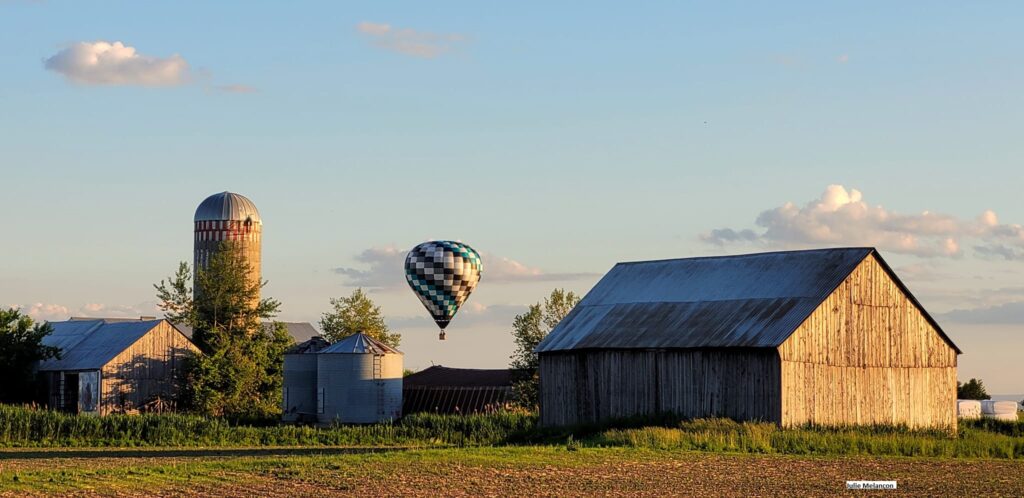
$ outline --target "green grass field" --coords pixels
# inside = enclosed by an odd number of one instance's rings
[[[601,426],[552,429],[539,428],[534,414],[509,412],[475,416],[412,415],[394,424],[331,427],[233,426],[220,420],[184,415],[85,417],[0,405],[0,483],[2,495],[175,495],[302,496],[328,490],[333,494],[466,495],[639,495],[694,494],[731,495],[818,495],[842,493],[846,479],[898,480],[904,493],[926,496],[983,493],[1024,497],[1024,422],[964,421],[955,435],[940,431],[914,431],[899,427],[807,428],[783,429],[769,423],[739,423],[726,419],[680,420],[667,416],[622,420]]]

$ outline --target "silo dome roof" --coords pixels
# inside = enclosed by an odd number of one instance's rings
[[[250,219],[254,222],[261,222],[259,213],[254,203],[249,199],[239,194],[225,191],[220,193],[214,194],[205,199],[196,209],[194,221],[246,220]]]
[[[365,354],[369,353],[374,354],[402,354],[400,351],[362,333],[357,333],[350,336],[346,337],[331,345],[319,351],[320,354]]]

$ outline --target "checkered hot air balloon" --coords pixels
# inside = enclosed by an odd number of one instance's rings
[[[482,262],[478,253],[471,247],[461,242],[445,241],[429,241],[418,245],[412,249],[406,257],[405,268],[407,281],[440,328],[440,340],[445,338],[445,329],[460,307],[466,300],[481,278]]]

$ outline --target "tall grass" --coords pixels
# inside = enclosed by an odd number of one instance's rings
[[[500,412],[495,414],[458,416],[426,414],[409,415],[398,422],[367,425],[342,425],[325,428],[301,426],[282,426],[260,427],[230,424],[222,419],[180,414],[109,415],[102,417],[74,415],[46,410],[0,405],[0,447],[36,446],[49,447],[72,446],[275,446],[301,445],[360,446],[457,446],[498,444],[514,437],[517,433],[531,431],[536,425],[536,416],[528,413]]]
[[[989,458],[1024,458],[1024,423],[983,420],[962,422],[956,435],[938,430],[910,430],[904,427],[781,428],[772,423],[738,422],[727,419],[682,420],[672,415],[627,418],[598,425],[563,428],[539,428],[536,414],[521,412],[503,412],[475,415],[412,414],[397,422],[368,425],[342,425],[331,427],[233,425],[224,420],[185,414],[82,416],[37,409],[0,405],[0,447],[169,446],[472,446],[518,444],[557,444],[569,449],[608,446],[697,451],[808,455],[872,455]]]
[[[990,430],[985,424],[972,425],[963,424],[956,435],[942,431],[926,430],[911,430],[901,427],[795,428],[783,429],[771,423],[737,422],[726,419],[699,419],[681,422],[673,427],[648,427],[605,430],[588,438],[587,445],[598,446],[622,446],[654,449],[801,455],[866,455],[917,456],[959,458],[1024,458],[1024,437],[1010,433],[1024,428],[1019,422],[1016,428],[1002,427],[997,431]]]

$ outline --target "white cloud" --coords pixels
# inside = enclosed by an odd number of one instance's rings
[[[155,302],[147,302],[134,305],[108,305],[97,303],[88,303],[78,308],[72,308],[58,304],[38,302],[26,305],[12,305],[37,321],[63,321],[72,317],[95,318],[138,318],[142,316],[150,316],[161,317],[162,315]]]
[[[35,303],[27,305],[13,305],[10,307],[19,308],[23,314],[28,315],[36,321],[56,321],[65,320],[70,317],[70,310],[66,307],[58,304],[40,303]]]
[[[128,46],[120,42],[94,41],[96,42],[78,42],[62,50],[44,61],[45,68],[61,74],[74,83],[89,85],[175,86],[186,83],[189,78],[189,65],[182,57],[176,54],[164,58],[149,56],[138,53],[134,47]]]
[[[82,306],[74,316],[78,317],[105,318],[138,318],[142,316],[149,316],[162,317],[162,313],[159,309],[156,302],[145,302],[134,305],[109,305],[98,303],[89,303]]]
[[[466,37],[458,34],[440,34],[427,32],[406,28],[397,28],[387,24],[362,21],[356,27],[357,31],[368,38],[373,45],[379,48],[419,58],[435,58],[451,50],[458,44],[466,41]]]
[[[709,243],[721,246],[745,243],[770,247],[788,248],[847,245],[852,246],[873,246],[891,252],[916,255],[923,257],[958,257],[963,254],[961,240],[971,240],[978,242],[974,247],[975,254],[984,257],[1002,257],[1006,259],[1024,259],[1024,228],[1018,225],[999,224],[996,214],[989,210],[972,220],[926,211],[916,214],[903,214],[888,210],[880,205],[868,205],[860,191],[830,184],[820,197],[800,207],[791,202],[762,212],[754,222],[762,230],[720,228],[701,235],[701,239]]]
[[[937,319],[941,322],[946,322],[977,324],[997,324],[1020,325],[1024,322],[1024,301],[1016,301],[998,305],[968,309],[959,309],[938,315]]]
[[[363,287],[371,289],[380,289],[403,288],[407,285],[404,272],[404,261],[408,251],[391,246],[366,249],[356,256],[355,261],[364,264],[364,268],[342,267],[335,268],[333,272],[346,277],[345,285],[355,287]],[[600,276],[595,273],[556,273],[546,272],[538,268],[529,266],[506,257],[498,256],[484,252],[481,256],[484,267],[482,280],[488,282],[569,281]]]
[[[506,304],[485,305],[473,302],[471,298],[458,312],[455,319],[460,327],[473,328],[485,326],[510,327],[516,315],[525,313],[530,306]],[[425,312],[410,316],[389,317],[386,322],[390,328],[397,331],[404,329],[426,328],[431,329],[437,328],[435,323]]]

